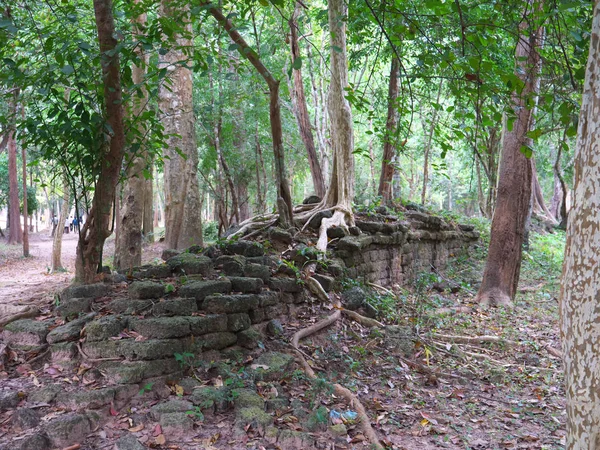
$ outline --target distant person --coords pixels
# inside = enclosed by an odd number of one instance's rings
[[[76,230],[79,231],[79,221],[77,217],[74,217],[71,223],[71,230],[74,231]]]
[[[65,220],[64,227],[64,233],[67,234],[69,233],[70,222],[68,218]]]
[[[54,237],[57,227],[58,223],[58,219],[56,216],[56,214],[53,214],[51,221],[52,226],[51,237]]]

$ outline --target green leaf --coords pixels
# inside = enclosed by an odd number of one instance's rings
[[[70,65],[66,65],[62,67],[61,70],[66,76],[70,75],[74,72],[74,68]]]
[[[293,69],[298,70],[300,70],[302,67],[302,57],[297,57],[293,62],[293,66],[292,64]]]
[[[533,150],[528,146],[527,145],[523,145],[522,147],[521,145],[520,152],[528,159],[530,159],[531,158],[533,154]]]

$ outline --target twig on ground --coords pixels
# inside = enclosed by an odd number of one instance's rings
[[[459,336],[438,334],[434,334],[433,337],[440,340],[449,342],[470,344],[475,343],[495,343],[508,345],[513,346],[517,346],[519,345],[516,341],[508,340],[498,336],[473,336],[475,337],[467,336]]]
[[[40,354],[27,361],[26,362],[26,363],[31,364],[33,364],[44,358],[50,351],[50,349],[49,348],[45,348],[47,349]],[[48,347],[47,343],[45,347]]]
[[[374,319],[363,316],[359,314],[354,311],[343,309],[342,312],[350,318],[364,326],[372,328],[376,327],[385,329],[386,325]]]
[[[29,307],[24,310],[11,316],[9,316],[4,319],[0,320],[0,329],[4,327],[8,324],[14,321],[22,319],[27,318],[35,317],[40,314],[40,310],[37,308],[33,308]]]
[[[113,357],[111,358],[91,358],[83,351],[79,342],[78,341],[76,345],[80,354],[86,361],[90,362],[94,362],[115,361],[122,361],[122,358]]]
[[[386,294],[393,296],[397,296],[396,295],[393,291],[378,284],[370,282],[367,283],[367,285],[381,291]]]

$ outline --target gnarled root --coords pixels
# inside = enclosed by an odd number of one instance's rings
[[[5,319],[0,319],[0,329],[1,329],[8,324],[14,321],[22,319],[27,318],[35,317],[40,314],[39,308],[28,307],[22,311],[13,315],[3,318]]]
[[[364,435],[367,437],[373,448],[380,450],[384,450],[375,431],[372,427],[370,419],[364,407],[356,395],[346,388],[335,382],[334,387],[334,393],[339,396],[344,398],[356,411],[360,420],[360,426]],[[295,333],[292,339],[292,345],[296,351],[297,358],[308,377],[316,380],[317,376],[298,348],[299,340],[312,334],[336,322],[341,316],[341,310],[337,309],[334,313],[325,319]],[[336,307],[340,307],[339,302]]]

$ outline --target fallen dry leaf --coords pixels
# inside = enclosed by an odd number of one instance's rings
[[[163,445],[166,443],[166,439],[164,435],[165,434],[159,434],[155,439],[155,443],[158,445]]]

